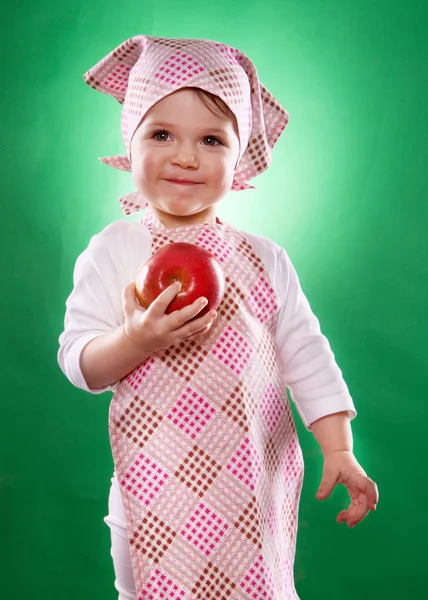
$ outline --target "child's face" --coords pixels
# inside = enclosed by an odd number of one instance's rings
[[[162,99],[148,111],[133,137],[131,144],[131,158],[133,179],[137,188],[148,202],[152,210],[166,227],[209,222],[215,222],[215,204],[230,190],[239,153],[239,139],[234,121],[222,114],[213,114],[194,94],[191,90],[182,89]],[[176,178],[198,182],[191,186],[177,184],[169,181]]]

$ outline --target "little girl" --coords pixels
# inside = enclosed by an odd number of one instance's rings
[[[288,387],[304,424],[318,440],[324,456],[323,478],[316,497],[326,498],[338,482],[347,485],[351,505],[336,518],[352,527],[377,507],[377,485],[369,478],[353,456],[350,422],[357,413],[330,347],[302,291],[296,273],[285,250],[268,239],[238,229],[217,217],[217,203],[230,191],[252,188],[247,182],[268,168],[272,150],[288,121],[288,113],[260,82],[254,65],[245,54],[222,43],[195,39],[171,39],[140,35],[124,42],[85,74],[85,83],[123,103],[122,131],[128,155],[101,159],[105,164],[131,172],[137,191],[119,199],[126,215],[146,209],[139,221],[116,221],[95,236],[76,261],[73,290],[67,301],[64,332],[60,335],[59,364],[73,385],[95,394],[114,390],[109,413],[109,431],[114,467],[106,522],[111,528],[112,554],[119,600],[140,598],[182,600],[297,600],[293,574],[299,502],[303,476],[302,455],[286,391]],[[168,315],[165,310],[181,289],[177,284],[168,286],[146,311],[136,301],[134,282],[139,267],[161,246],[183,240],[209,250],[223,266],[226,293],[217,311],[197,316],[207,302],[204,298]]]

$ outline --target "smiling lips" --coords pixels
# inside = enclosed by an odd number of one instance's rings
[[[192,186],[198,185],[201,182],[195,182],[183,180],[182,181],[178,180],[165,180],[169,182],[177,185]]]

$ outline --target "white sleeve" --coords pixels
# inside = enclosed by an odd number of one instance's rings
[[[58,362],[63,372],[73,385],[83,390],[96,394],[115,389],[118,383],[95,389],[90,389],[83,376],[80,365],[80,356],[83,349],[90,341],[101,334],[111,331],[123,324],[124,320],[122,305],[122,289],[135,278],[137,268],[150,256],[150,241],[139,235],[137,239],[141,242],[140,252],[136,251],[135,235],[127,236],[138,224],[132,222],[118,221],[107,227],[103,231],[92,238],[87,248],[78,258],[75,265],[73,280],[73,289],[66,302],[64,329],[59,338]],[[134,238],[129,242],[128,237]]]
[[[326,337],[321,333],[319,321],[313,313],[303,292],[296,272],[286,252],[281,248],[276,264],[275,285],[282,302],[277,321],[276,346],[285,384],[290,390],[292,398],[305,426],[309,431],[311,423],[325,416],[338,412],[347,411],[351,421],[357,414],[348,389]]]

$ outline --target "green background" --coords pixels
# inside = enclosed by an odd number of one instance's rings
[[[297,270],[304,290],[335,353],[359,413],[353,424],[356,457],[380,489],[379,509],[353,530],[334,522],[337,513],[348,505],[346,489],[338,487],[324,503],[314,499],[323,472],[319,446],[296,416],[306,466],[295,568],[297,590],[302,599],[419,598],[428,589],[426,564],[427,510],[427,301],[428,297],[427,128],[426,10],[421,2],[354,1],[218,0],[212,3],[192,0],[60,2],[27,0],[2,9],[2,217],[0,487],[0,595],[6,599],[115,600],[108,526],[104,525],[112,468],[107,426],[110,393],[95,397],[71,386],[57,365],[58,338],[62,330],[66,298],[71,291],[74,262],[94,234],[123,215],[116,198],[133,188],[131,176],[99,164],[97,156],[125,153],[120,131],[120,104],[84,85],[82,74],[124,40],[136,34],[214,39],[237,47],[252,58],[262,81],[290,113],[290,122],[274,150],[272,167],[252,182],[258,189],[230,194],[220,203],[219,216],[240,228],[270,238],[286,248]]]

